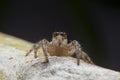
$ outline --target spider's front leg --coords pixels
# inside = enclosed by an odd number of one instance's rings
[[[39,43],[43,46],[42,47],[45,58],[45,62],[42,63],[48,63],[49,61],[47,53],[47,48],[50,44],[48,40],[44,39]]]
[[[84,52],[82,51],[81,46],[78,41],[74,40],[70,43],[72,47],[73,45],[75,48],[74,54],[76,55],[77,59],[77,65],[81,64],[80,63],[80,59],[81,59],[86,62],[92,64],[94,64],[91,60],[89,56]]]
[[[33,50],[34,52],[34,57],[37,58],[37,52],[40,47],[42,47],[43,52],[45,56],[45,62],[49,62],[47,52],[47,46],[49,45],[49,41],[45,39],[42,40],[32,46],[32,48],[27,52],[26,56],[28,56]]]
[[[26,54],[25,56],[28,56],[33,50],[34,52],[34,58],[37,58],[37,52],[40,46],[38,43],[35,43],[32,47]]]

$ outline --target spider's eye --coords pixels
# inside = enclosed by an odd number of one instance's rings
[[[59,35],[58,32],[54,32],[53,35],[53,37],[55,37]]]
[[[67,34],[66,33],[62,33],[61,36],[62,36],[66,39],[67,38]]]

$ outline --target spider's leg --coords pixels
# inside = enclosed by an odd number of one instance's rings
[[[45,39],[43,39],[42,42],[42,47],[45,58],[45,62],[42,63],[48,63],[49,61],[47,53],[47,46],[49,45],[49,41],[48,41]]]
[[[35,58],[39,57],[37,56],[37,52],[41,44],[38,44],[38,43],[34,45],[34,58]]]
[[[74,40],[70,43],[75,47],[75,52],[74,52],[77,58],[77,65],[81,64],[80,63],[80,59],[81,59],[86,62],[92,64],[94,64],[90,58],[86,53],[82,51],[81,46],[78,41]]]
[[[46,49],[46,48],[43,44],[42,49],[43,47],[43,51],[45,58],[45,63],[48,63],[49,61]]]
[[[80,43],[79,45],[78,41],[74,40],[72,41],[68,44],[68,46],[71,52],[70,51],[70,55],[72,55],[73,56],[74,54],[74,57],[78,58],[77,59],[77,64],[78,66],[80,62],[81,50],[78,49],[82,49],[80,47]]]
[[[32,46],[32,47],[26,54],[27,57],[33,50],[34,52],[34,57],[37,58],[38,56],[37,57],[37,52],[40,47],[42,47],[45,57],[48,57],[47,56],[46,47],[49,43],[50,42],[45,39],[44,39],[40,41]],[[47,59],[48,58],[46,58],[46,59]]]
[[[87,54],[88,53],[86,53],[82,51],[81,54],[81,56],[80,56],[82,60],[88,63],[93,64],[95,64],[93,62]]]
[[[33,46],[26,54],[25,56],[27,56],[34,50]]]
[[[76,49],[74,54],[76,55],[77,61],[77,65],[81,64],[80,63],[81,55],[82,53],[79,47],[78,49]]]
[[[37,43],[35,44],[34,44],[30,50],[26,53],[26,57],[27,56],[34,50],[34,57],[37,58],[37,52],[40,46],[41,45]]]
[[[81,64],[80,63],[80,53],[77,53],[76,58],[77,56],[77,65]]]
[[[93,62],[88,55],[79,48],[80,49],[76,49],[75,53],[77,58],[77,65],[79,65],[80,61],[80,59],[84,61],[85,62],[92,64],[95,64]]]

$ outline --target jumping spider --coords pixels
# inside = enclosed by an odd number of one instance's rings
[[[33,45],[33,47],[27,52],[26,56],[28,56],[30,52],[34,50],[34,57],[37,58],[37,52],[40,47],[42,47],[43,52],[45,56],[45,62],[49,63],[47,62],[49,62],[48,56],[48,52],[50,56],[73,56],[71,55],[76,54],[77,60],[77,64],[78,66],[80,62],[80,58],[81,59],[86,62],[92,64],[93,64],[93,63],[90,58],[86,53],[81,50],[81,46],[78,41],[74,40],[72,42],[68,43],[67,34],[64,32],[54,32],[52,35],[52,41],[49,42],[48,40],[44,39]]]

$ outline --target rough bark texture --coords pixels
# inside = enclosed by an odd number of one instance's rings
[[[52,56],[54,57],[49,57],[50,61],[49,63],[42,63],[44,60],[44,56],[42,55],[42,51],[40,48],[39,53],[39,58],[35,59],[34,60],[33,54],[32,52],[29,56],[25,57],[25,53],[29,50],[32,45],[32,43],[16,38],[11,36],[0,33],[0,80],[120,80],[120,74],[119,72],[107,69],[94,65],[88,64],[84,62],[81,59],[81,62],[79,66],[77,66],[76,61],[76,59],[71,57],[60,57]]]

